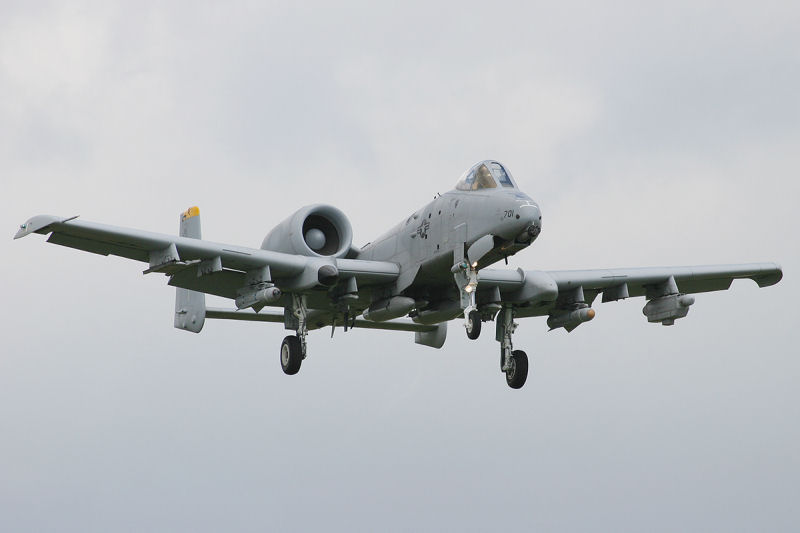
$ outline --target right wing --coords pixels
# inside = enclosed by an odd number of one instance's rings
[[[212,242],[199,239],[157,233],[103,224],[47,215],[38,215],[21,225],[14,238],[18,239],[32,233],[49,234],[48,242],[102,255],[114,255],[150,264],[144,273],[157,272],[170,276],[170,285],[229,298],[237,298],[237,292],[246,285],[249,273],[257,276],[267,267],[273,282],[280,288],[292,291],[305,291],[324,285],[322,277],[335,275],[339,279],[354,277],[360,285],[392,283],[399,276],[399,265],[389,262],[339,259],[328,257],[310,257]]]

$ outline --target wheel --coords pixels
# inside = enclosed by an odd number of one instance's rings
[[[482,323],[480,313],[476,310],[474,310],[469,313],[467,320],[467,325],[466,329],[467,335],[469,339],[474,340],[480,336]]]
[[[299,371],[303,358],[300,340],[297,336],[292,335],[284,338],[281,345],[280,356],[281,365],[284,373],[288,375],[294,375]]]
[[[508,386],[514,389],[518,389],[522,388],[526,381],[529,367],[527,355],[524,351],[518,350],[512,351],[511,367],[506,372],[506,379]]]

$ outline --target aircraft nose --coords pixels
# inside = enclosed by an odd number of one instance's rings
[[[517,240],[524,242],[532,242],[538,237],[541,232],[542,222],[541,212],[539,206],[533,202],[528,201],[519,205],[518,210],[519,219],[523,228],[519,235],[517,236]]]

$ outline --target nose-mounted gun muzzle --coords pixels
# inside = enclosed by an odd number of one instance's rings
[[[516,240],[520,242],[532,243],[539,235],[541,232],[541,224],[537,221],[530,225],[517,236]]]

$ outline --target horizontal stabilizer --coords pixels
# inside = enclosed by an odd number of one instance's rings
[[[219,319],[249,321],[280,323],[284,323],[284,313],[267,310],[263,310],[258,313],[247,310],[238,311],[230,309],[220,308],[208,308],[206,311],[206,318],[213,319]],[[439,330],[437,325],[432,325],[418,324],[408,320],[403,320],[399,319],[382,322],[373,322],[362,319],[356,319],[352,327],[364,329],[374,329],[394,331],[403,331],[425,333],[435,333]]]

